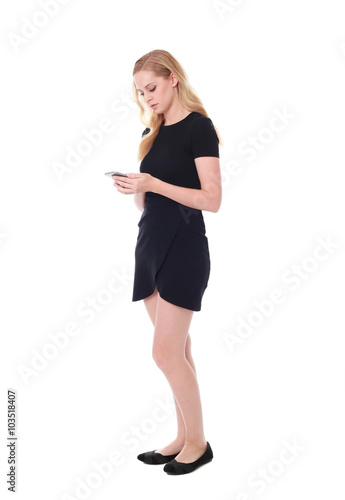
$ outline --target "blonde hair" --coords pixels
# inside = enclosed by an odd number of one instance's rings
[[[133,71],[133,76],[138,72],[143,70],[150,71],[156,75],[167,79],[173,73],[178,81],[177,87],[179,98],[184,108],[191,112],[198,112],[207,117],[209,117],[200,99],[190,84],[187,76],[184,70],[178,61],[168,52],[164,50],[154,50],[144,55],[136,61]],[[135,83],[133,81],[133,96],[140,109],[140,120],[146,127],[150,128],[150,132],[144,135],[139,145],[138,154],[138,161],[140,161],[145,157],[158,134],[161,125],[164,119],[163,114],[157,114],[151,109],[144,105],[138,94]],[[214,125],[221,147],[223,144],[220,135],[216,127]]]

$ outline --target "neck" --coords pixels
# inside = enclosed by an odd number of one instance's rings
[[[183,119],[190,114],[190,111],[183,107],[180,102],[176,102],[178,103],[173,103],[169,109],[164,113],[164,125],[171,125]]]

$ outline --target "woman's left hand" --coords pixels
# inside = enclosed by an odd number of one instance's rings
[[[120,192],[124,194],[132,194],[144,192],[151,191],[153,186],[154,177],[147,173],[129,173],[126,177],[114,175],[112,179],[115,179],[114,185],[118,190]]]

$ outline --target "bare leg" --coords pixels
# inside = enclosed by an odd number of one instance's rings
[[[185,441],[185,426],[183,417],[179,406],[174,395],[174,400],[175,404],[177,420],[177,435],[175,439],[170,443],[164,447],[156,450],[154,450],[164,455],[171,455],[177,453],[181,451],[184,445]],[[144,303],[146,307],[147,311],[154,326],[155,326],[157,301],[158,292],[156,287],[154,293],[150,296],[144,299]],[[193,370],[196,376],[196,370],[194,362],[191,351],[191,338],[188,332],[185,348],[185,356]]]
[[[166,301],[158,294],[157,299],[153,348],[152,352],[154,360],[166,377],[172,390],[183,419],[185,432],[184,439],[184,445],[181,452],[176,457],[177,461],[188,463],[195,461],[205,452],[207,444],[204,434],[201,402],[198,384],[195,372],[186,358],[186,347],[188,332],[192,318],[193,311],[172,304]]]

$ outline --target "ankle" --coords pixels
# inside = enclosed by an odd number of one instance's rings
[[[184,436],[180,437],[182,436],[178,436],[171,442],[173,443],[180,446],[181,448],[182,450],[182,448],[185,444],[185,438]]]
[[[206,439],[196,440],[197,439],[192,440],[186,439],[185,442],[185,446],[188,447],[198,448],[203,449],[207,447],[207,443]]]

